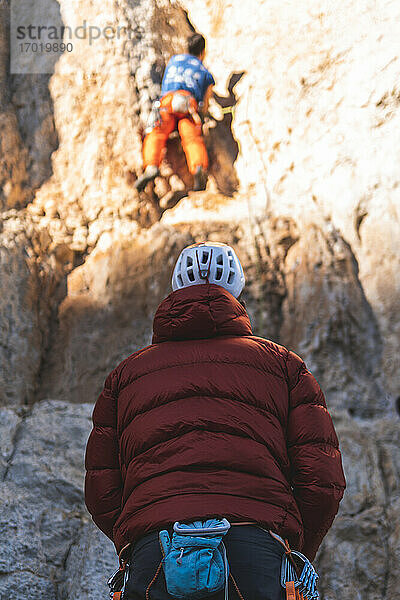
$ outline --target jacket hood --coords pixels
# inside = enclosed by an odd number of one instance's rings
[[[252,335],[250,320],[244,307],[230,293],[220,286],[215,284],[201,284],[183,288],[173,292],[162,301],[156,312],[153,325],[153,344],[166,341],[210,338],[225,335],[241,336]]]

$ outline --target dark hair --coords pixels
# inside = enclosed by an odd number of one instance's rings
[[[195,33],[190,36],[187,40],[188,52],[198,58],[205,48],[205,39],[200,33]]]

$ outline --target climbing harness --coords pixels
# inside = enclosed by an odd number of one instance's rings
[[[173,598],[193,600],[207,597],[225,588],[225,600],[228,600],[228,588],[229,568],[226,553],[226,549],[222,539],[230,528],[230,523],[223,517],[222,519],[209,519],[205,521],[194,521],[187,524],[176,522],[173,527],[173,534],[171,540],[168,531],[164,530],[159,532],[159,538],[163,553],[163,566],[167,590]]]
[[[150,600],[150,590],[163,568],[167,590],[170,595],[178,600],[199,600],[224,589],[224,600],[229,600],[228,581],[230,577],[240,600],[244,599],[232,574],[230,573],[226,550],[222,539],[232,525],[255,525],[254,522],[229,523],[225,518],[202,521],[195,521],[186,524],[178,522],[174,523],[172,540],[167,530],[159,531],[159,541],[163,557],[145,593],[146,600]],[[320,595],[316,588],[318,576],[311,562],[300,552],[291,550],[288,542],[275,533],[259,526],[262,530],[267,532],[281,544],[285,551],[282,558],[280,578],[281,585],[286,591],[286,600],[320,600]],[[127,544],[119,554],[119,568],[108,580],[111,600],[123,600],[130,569],[128,550],[132,544]]]
[[[171,104],[171,108],[174,113],[188,114],[190,105],[190,96],[186,95],[177,92],[173,94]]]
[[[107,583],[110,589],[109,597],[113,600],[123,600],[124,593],[129,576],[129,564],[128,560],[123,557],[129,548],[130,548],[131,544],[127,544],[127,545],[123,547],[119,554],[119,567],[112,576],[108,579]]]
[[[177,91],[175,92],[170,92],[160,99],[154,101],[146,123],[144,134],[146,135],[151,132],[154,128],[161,125],[162,121],[161,111],[174,114],[181,118],[190,115],[196,125],[201,126],[202,124],[201,118],[197,110],[197,104],[195,99],[189,92],[183,91]]]
[[[193,120],[196,124],[201,126],[201,119],[194,105],[195,100],[191,94],[178,91],[173,92],[171,103],[171,111],[176,114],[183,116],[190,114]]]

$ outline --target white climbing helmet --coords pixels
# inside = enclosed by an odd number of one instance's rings
[[[205,283],[211,283],[220,285],[228,291],[236,298],[239,296],[245,284],[245,280],[243,270],[235,251],[229,246],[223,243],[215,242],[202,242],[184,248],[180,254],[174,269],[172,280],[172,287],[173,291],[193,285]]]

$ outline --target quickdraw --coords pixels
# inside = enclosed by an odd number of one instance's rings
[[[286,588],[287,600],[319,600],[320,596],[316,588],[318,576],[312,564],[302,553],[290,550],[283,557],[281,572],[281,583],[282,587]]]
[[[120,551],[119,558],[119,567],[112,576],[108,579],[107,584],[110,589],[109,595],[111,600],[123,600],[123,597],[126,585],[129,575],[129,564],[128,560],[124,558],[124,555],[130,547],[130,544],[128,544]]]
[[[113,600],[122,600],[127,580],[129,573],[129,569],[127,564],[126,566],[122,568],[121,567],[108,579],[107,583],[110,589],[110,598]]]
[[[286,591],[286,600],[319,600],[320,596],[316,588],[318,575],[310,561],[301,553],[297,551],[292,551],[287,540],[283,540],[280,536],[270,531],[270,534],[284,546],[285,552],[282,559],[281,570],[281,585]]]

